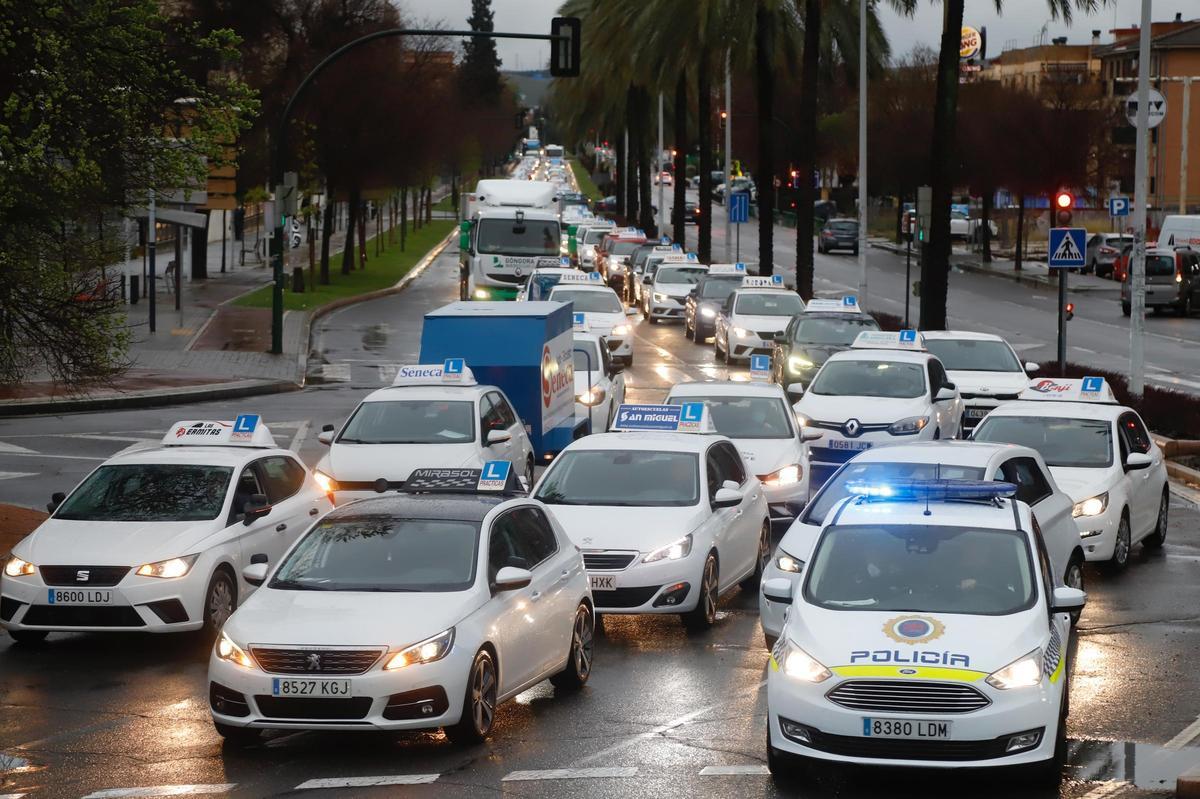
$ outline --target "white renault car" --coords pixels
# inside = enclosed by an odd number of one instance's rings
[[[633,308],[626,309],[614,290],[603,283],[592,279],[598,273],[576,273],[575,275],[563,276],[557,285],[549,293],[548,300],[554,302],[571,303],[573,307],[575,329],[585,331],[605,338],[612,357],[629,366],[633,364],[632,324],[628,317],[637,314]]]
[[[819,437],[818,432],[798,426],[782,387],[774,383],[734,381],[679,382],[669,390],[666,404],[673,405],[699,401],[704,402],[715,430],[733,441],[748,469],[755,474],[763,487],[772,521],[790,521],[800,513],[809,498],[809,457],[807,439]]]
[[[265,585],[226,623],[209,660],[209,696],[212,719],[219,734],[237,743],[255,739],[264,729],[361,730],[443,730],[454,743],[477,743],[490,734],[498,705],[547,677],[560,689],[579,688],[590,677],[594,615],[581,555],[540,503],[527,498],[517,488],[511,463],[493,460],[479,469],[414,469],[403,492],[341,506],[319,520],[279,562],[256,562],[245,569],[245,579]]]
[[[1034,448],[1043,456],[1057,482],[1074,501],[1074,513],[1088,561],[1102,561],[1117,572],[1128,565],[1132,546],[1140,542],[1148,549],[1162,548],[1168,531],[1169,491],[1164,456],[1135,410],[1117,403],[1106,381],[1101,376],[1078,379],[1035,379],[1017,402],[1007,403],[991,412],[975,431],[974,440],[1010,442]]]
[[[1029,373],[1039,371],[1039,364],[1032,362],[1022,363],[1009,343],[997,335],[960,331],[928,331],[922,333],[926,348],[939,359],[963,400],[964,408],[962,430],[964,437],[994,408],[1007,401],[1015,400],[1029,386]]]
[[[1053,571],[1067,586],[1084,589],[1084,553],[1079,531],[1072,516],[1073,501],[1057,484],[1038,451],[1013,444],[948,441],[898,444],[863,451],[841,467],[814,496],[781,539],[767,567],[764,579],[784,578],[798,586],[816,540],[832,509],[844,498],[874,487],[886,492],[888,486],[900,481],[934,479],[998,480],[1016,484],[1016,498],[1028,504],[1045,541]],[[780,635],[787,606],[774,603],[760,590],[760,622],[769,648]]]
[[[754,354],[772,355],[776,340],[787,328],[794,317],[804,312],[805,305],[799,295],[785,288],[781,275],[774,275],[770,277],[746,276],[740,288],[727,297],[714,323],[714,345],[717,357],[726,363],[750,358]]]
[[[643,284],[643,312],[649,323],[654,325],[663,320],[683,321],[687,297],[694,287],[707,273],[709,267],[696,263],[679,263],[672,261],[664,261],[654,272],[649,284]]]
[[[327,424],[317,438],[331,449],[319,461],[314,476],[341,503],[400,488],[414,467],[433,465],[449,468],[478,468],[487,460],[507,460],[532,486],[534,461],[533,448],[524,426],[504,392],[496,386],[478,384],[470,368],[459,359],[449,359],[444,363],[400,366],[391,386],[368,394],[339,429]]]
[[[813,486],[820,486],[838,466],[863,450],[887,444],[958,437],[962,415],[962,400],[938,359],[926,351],[916,331],[904,330],[896,332],[864,331],[857,336],[851,350],[831,355],[808,386],[792,384],[787,387],[789,393],[804,393],[794,406],[804,425],[822,431],[822,437],[809,445],[813,464]]]
[[[891,492],[848,498],[836,505],[824,524],[810,564],[798,589],[786,580],[769,580],[765,589],[771,600],[790,605],[783,631],[772,653],[767,679],[768,766],[777,780],[786,782],[799,776],[796,765],[824,762],[918,768],[1025,767],[1040,780],[1057,785],[1066,756],[1070,635],[1069,613],[1084,606],[1085,592],[1059,584],[1027,504],[1010,498],[1014,485],[990,481],[932,480],[896,484]]]
[[[542,476],[533,496],[547,505],[583,554],[598,614],[679,614],[688,629],[703,630],[715,624],[718,596],[740,584],[752,590],[756,586],[770,551],[770,526],[765,496],[757,478],[746,469],[736,448],[727,437],[712,434],[703,403],[676,405],[621,405],[611,432],[579,438],[562,451]]]
[[[330,498],[291,451],[277,447],[269,430],[255,414],[240,414],[232,421],[181,421],[171,426],[158,446],[120,453],[101,464],[68,495],[54,494],[50,517],[14,547],[0,578],[0,624],[19,642],[40,642],[52,631],[114,631],[171,632],[203,629],[212,636],[253,588],[241,575],[255,552],[279,558],[316,516],[332,507]]]

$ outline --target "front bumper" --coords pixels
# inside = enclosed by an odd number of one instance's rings
[[[668,296],[666,300],[656,300],[651,292],[647,305],[649,309],[649,316],[658,319],[683,320],[685,308],[683,299]]]
[[[809,485],[809,468],[802,466],[804,473],[798,481],[792,484],[777,486],[769,486],[763,483],[763,489],[767,502],[771,522],[791,521],[802,511],[810,496]]]
[[[774,340],[764,340],[751,331],[747,331],[747,335],[743,336],[736,335],[731,327],[726,329],[727,348],[730,358],[741,359],[746,359],[755,354],[764,354],[771,355],[774,347]]]
[[[0,628],[19,631],[30,630],[76,632],[143,632],[164,633],[197,630],[203,626],[203,600],[212,566],[201,561],[196,563],[185,577],[172,579],[138,577],[130,572],[115,586],[46,586],[39,575],[22,578],[4,578],[0,583]],[[84,602],[104,600],[103,604],[84,604]]]
[[[1086,561],[1107,561],[1113,557],[1122,508],[1112,501],[1111,494],[1109,504],[1104,512],[1096,516],[1082,516],[1074,518],[1080,534]]]
[[[698,589],[707,552],[694,545],[690,555],[673,561],[667,560],[647,564],[640,561],[644,554],[639,553],[626,568],[616,571],[591,569],[588,576],[613,576],[614,589],[607,590],[591,587],[596,613],[629,614],[675,614],[692,610],[697,606],[699,598]]]

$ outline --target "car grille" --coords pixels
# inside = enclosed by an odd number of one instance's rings
[[[979,399],[1001,401],[1006,401],[1017,400],[1020,394],[990,394],[968,393],[963,392],[959,394],[963,400],[975,399]]]
[[[636,557],[638,553],[623,551],[584,551],[583,558],[585,567],[588,571],[601,570],[619,571],[627,567]]]
[[[775,337],[778,333],[783,331],[756,331],[756,335],[761,339],[768,342],[773,341]]]
[[[144,627],[145,623],[139,613],[131,606],[104,607],[100,606],[63,606],[35,605],[30,607],[21,621],[23,625],[54,627]]]
[[[834,449],[823,447],[810,446],[809,450],[811,460],[826,463],[834,463],[839,464],[844,463],[860,453],[863,450],[850,450]]]
[[[1009,735],[989,740],[913,740],[834,735],[806,726],[812,741],[802,744],[816,750],[844,756],[868,758],[937,761],[967,761],[993,759],[1005,756]]]
[[[251,652],[255,660],[265,672],[278,674],[360,674],[368,670],[380,657],[382,653],[381,649],[327,650],[282,649],[263,647],[253,647]],[[310,663],[310,654],[319,657],[319,665],[315,668]]]
[[[898,680],[882,680],[856,681],[852,680],[839,684],[826,695],[829,700],[848,709],[894,713],[915,713],[958,714],[972,712],[983,708],[990,704],[990,700],[974,687],[962,684]]]
[[[646,587],[620,588],[612,591],[593,591],[593,600],[598,610],[603,610],[609,608],[627,608],[638,607],[646,603],[657,593],[661,586],[648,586]]]
[[[46,585],[57,586],[110,587],[117,585],[130,570],[129,566],[39,566],[39,572]],[[79,572],[87,572],[87,580],[79,580]]]
[[[373,699],[369,697],[359,697],[328,699],[277,697],[266,695],[255,695],[255,701],[262,715],[269,718],[290,719],[349,720],[359,720],[364,718],[370,710]]]

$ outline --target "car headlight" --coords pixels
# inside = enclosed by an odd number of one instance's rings
[[[760,478],[760,482],[765,486],[776,487],[790,485],[798,483],[802,475],[802,467],[798,464],[792,464],[783,467],[771,473]]]
[[[780,550],[774,564],[780,571],[791,574],[798,574],[803,570],[804,562]]]
[[[651,552],[644,556],[642,560],[643,563],[650,563],[665,560],[677,560],[686,557],[691,551],[693,538],[691,534],[688,535],[666,546]]]
[[[653,294],[653,298],[655,302],[665,302],[670,298],[667,294],[655,292]]]
[[[798,373],[813,367],[814,363],[810,360],[796,355],[790,355],[787,360],[789,371],[794,373]]]
[[[700,310],[700,315],[705,318],[715,318],[716,314],[715,309],[708,307],[702,307]]]
[[[632,331],[630,325],[626,324],[620,324],[613,327],[611,331],[611,335],[618,336],[623,336],[628,334]]]
[[[198,557],[198,553],[193,555],[178,557],[139,566],[136,571],[137,575],[157,578],[170,579],[186,576]]]
[[[338,484],[336,480],[330,476],[319,470],[314,470],[313,475],[315,481],[324,493],[332,493],[338,491]]]
[[[776,651],[772,653],[773,667],[782,670],[785,675],[793,679],[816,684],[825,681],[833,675],[828,668],[786,639],[781,638],[776,647]]]
[[[1074,504],[1072,513],[1073,517],[1089,516],[1097,516],[1105,512],[1108,506],[1109,496],[1107,491],[1103,493],[1089,498]]]
[[[9,577],[26,576],[30,576],[37,573],[37,567],[32,563],[15,556],[12,556],[6,563],[4,567],[4,574]]]
[[[606,397],[606,393],[605,389],[598,385],[594,385],[576,396],[576,401],[586,406],[592,407],[601,403]]]
[[[255,669],[255,664],[252,658],[222,630],[215,646],[215,654],[220,659],[248,669]]]
[[[454,641],[455,630],[453,627],[439,634],[412,645],[392,655],[384,666],[384,670],[394,670],[417,664],[424,664],[434,662],[443,658],[448,654]]]
[[[749,335],[747,330],[743,328],[739,327],[733,327],[732,330],[733,335],[740,338],[746,337]]]
[[[1003,690],[1022,687],[1031,687],[1040,684],[1042,677],[1042,654],[1039,648],[998,670],[987,677],[986,682],[996,688]]]
[[[916,434],[923,430],[929,423],[929,416],[919,416],[904,419],[896,422],[889,426],[888,430],[891,435],[909,435]]]

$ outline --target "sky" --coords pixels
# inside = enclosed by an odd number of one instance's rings
[[[1111,0],[1094,15],[1077,14],[1070,27],[1049,19],[1046,0],[1004,0],[1005,13],[1001,17],[995,13],[993,0],[967,0],[964,22],[968,25],[987,28],[987,55],[992,58],[1004,49],[1035,45],[1045,25],[1045,43],[1064,34],[1072,44],[1090,42],[1092,29],[1100,29],[1102,42],[1111,42],[1110,30],[1116,25],[1128,27],[1137,22],[1140,14],[1140,0]],[[914,18],[904,18],[891,11],[884,0],[882,15],[894,56],[901,56],[920,43],[936,49],[941,27],[941,3],[922,0]],[[492,0],[496,31],[548,33],[550,22],[562,0]],[[465,28],[471,0],[396,0],[411,21],[443,21],[455,28]],[[549,44],[538,42],[502,41],[497,44],[505,69],[529,69],[543,66],[548,56]],[[1181,11],[1186,19],[1200,18],[1200,9],[1195,0],[1153,0],[1154,21],[1168,21]]]

